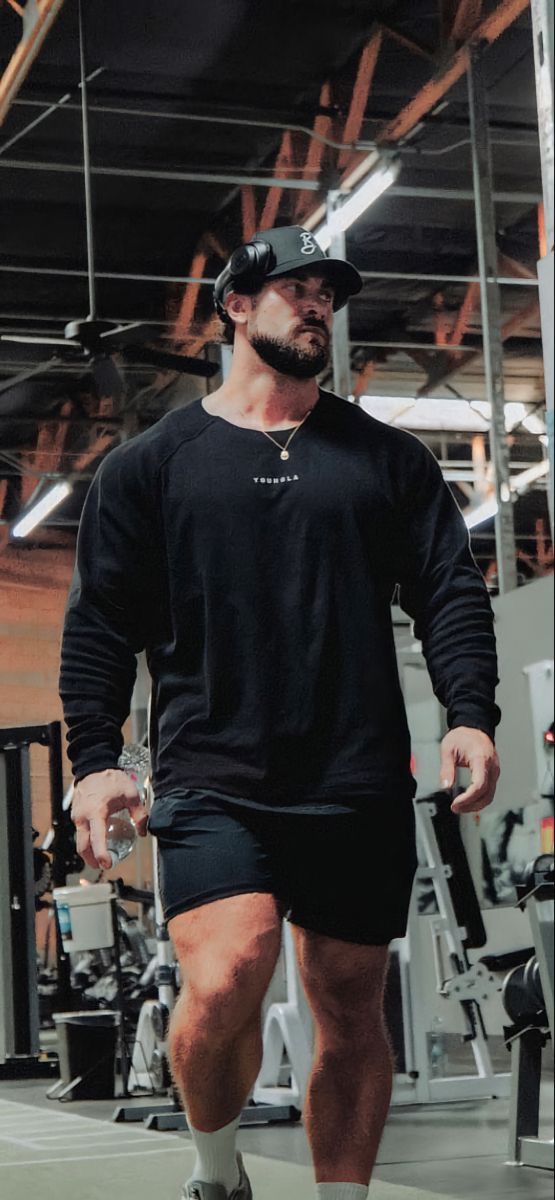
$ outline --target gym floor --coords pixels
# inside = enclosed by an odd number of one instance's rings
[[[7,1200],[25,1200],[36,1194],[47,1200],[154,1200],[178,1200],[181,1182],[190,1174],[193,1158],[190,1137],[185,1134],[152,1133],[134,1124],[116,1125],[111,1122],[115,1101],[76,1102],[64,1105],[46,1099],[46,1082],[20,1081],[0,1084],[0,1194]],[[378,1165],[370,1192],[371,1200],[472,1200],[547,1200],[553,1196],[552,1172],[507,1166],[508,1099],[392,1110],[380,1150]],[[314,1191],[308,1146],[302,1125],[241,1129],[240,1140],[258,1200],[313,1200]],[[542,1088],[542,1137],[553,1136],[553,1073],[551,1063],[544,1073]]]

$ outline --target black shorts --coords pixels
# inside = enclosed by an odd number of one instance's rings
[[[417,865],[414,810],[412,799],[370,798],[364,808],[337,814],[276,813],[241,806],[237,801],[194,789],[175,790],[154,802],[148,828],[158,841],[161,895],[166,919],[216,900],[244,893],[272,893],[282,905],[283,915],[298,926],[339,940],[366,945],[384,945],[405,935],[413,881]]]

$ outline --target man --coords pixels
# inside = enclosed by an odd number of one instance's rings
[[[435,691],[447,709],[450,731],[442,746],[442,784],[450,790],[459,764],[471,767],[473,783],[452,805],[457,813],[477,812],[492,801],[499,771],[493,736],[500,713],[495,704],[496,659],[489,596],[469,550],[467,529],[431,453],[413,436],[375,421],[354,405],[318,389],[316,378],[328,361],[333,314],[362,284],[351,264],[326,258],[312,235],[296,226],[264,232],[235,253],[216,285],[215,298],[234,348],[231,373],[217,392],[163,418],[156,426],[107,455],[89,491],[80,529],[76,570],[64,630],[61,685],[76,783],[73,811],[79,852],[90,865],[107,866],[105,824],[108,813],[126,805],[143,830],[146,818],[134,789],[117,764],[135,673],[135,654],[146,646],[153,683],[152,762],[155,798],[149,829],[158,837],[164,910],[186,984],[172,1016],[170,1038],[172,1066],[196,1145],[197,1162],[183,1195],[191,1200],[250,1200],[252,1193],[235,1143],[240,1114],[259,1072],[262,1052],[260,1009],[280,951],[282,917],[292,920],[302,980],[314,1015],[317,1051],[304,1114],[321,1200],[365,1200],[390,1101],[393,1068],[382,1008],[390,940],[404,935],[416,860],[410,742],[396,664],[390,609],[395,584],[421,638]]]

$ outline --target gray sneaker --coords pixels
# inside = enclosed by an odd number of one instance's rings
[[[237,1154],[237,1159],[240,1172],[240,1178],[238,1186],[228,1195],[225,1188],[219,1184],[192,1181],[186,1185],[183,1194],[183,1200],[253,1200],[253,1195],[250,1183],[245,1170],[241,1154]]]

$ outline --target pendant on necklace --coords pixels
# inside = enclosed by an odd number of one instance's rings
[[[281,451],[280,457],[282,461],[286,461],[289,460],[290,456],[289,452],[285,449]]]

